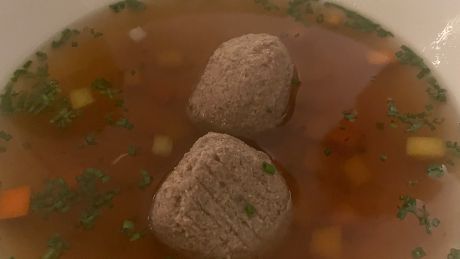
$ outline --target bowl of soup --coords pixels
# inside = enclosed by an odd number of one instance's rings
[[[0,101],[0,258],[294,258],[356,259],[361,258],[460,258],[459,193],[460,139],[457,102],[460,97],[458,71],[460,63],[458,28],[460,21],[460,4],[447,1],[424,3],[409,1],[222,0],[29,1],[24,0],[0,4],[2,41],[0,68],[2,87]]]

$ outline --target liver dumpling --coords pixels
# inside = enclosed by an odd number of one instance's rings
[[[192,120],[207,127],[211,130],[236,135],[249,135],[276,127],[282,123],[288,111],[292,87],[292,82],[294,74],[294,66],[286,48],[278,37],[267,34],[248,34],[227,41],[220,45],[211,57],[199,82],[189,100],[188,112]]]
[[[158,238],[167,245],[188,255],[200,258],[247,258],[262,251],[285,232],[289,223],[291,206],[291,197],[290,192],[281,174],[277,171],[268,155],[249,146],[240,140],[229,135],[216,133],[209,133],[196,141],[192,148],[183,158],[162,184],[154,198],[150,216],[151,228]]]

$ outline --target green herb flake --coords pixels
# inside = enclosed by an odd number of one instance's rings
[[[122,224],[122,232],[133,231],[135,227],[135,225],[133,221],[129,220],[124,220]]]
[[[332,155],[332,150],[329,148],[325,148],[323,151],[323,152],[325,156],[329,156]]]
[[[84,138],[84,141],[85,145],[89,146],[91,145],[95,145],[97,144],[96,137],[95,133],[91,133],[87,134]]]
[[[353,122],[357,120],[358,115],[356,111],[345,111],[341,114],[343,114],[344,119],[350,122]]]
[[[388,160],[388,156],[384,154],[380,155],[379,159],[383,162],[387,161]]]
[[[408,184],[409,187],[414,187],[418,184],[418,180],[409,180],[407,184]]]
[[[441,118],[431,118],[433,108],[430,104],[425,107],[425,111],[418,113],[400,113],[393,99],[388,99],[387,104],[387,115],[391,118],[397,121],[402,124],[406,124],[406,132],[413,133],[417,132],[420,129],[426,127],[433,131],[440,125],[445,121]]]
[[[432,233],[432,230],[440,225],[440,220],[436,218],[431,219],[425,205],[422,201],[418,201],[414,198],[407,195],[402,195],[400,198],[401,204],[398,208],[397,217],[401,220],[405,219],[408,214],[413,214],[419,221],[419,225],[424,226],[427,233],[430,234]]]
[[[118,127],[126,128],[126,129],[130,130],[134,128],[134,125],[126,118],[121,118],[115,122],[114,125]]]
[[[123,0],[110,5],[109,6],[109,7],[113,12],[118,13],[126,9],[129,9],[135,11],[140,11],[145,10],[146,6],[144,3],[138,0]]]
[[[262,6],[265,10],[270,11],[275,11],[280,9],[279,7],[270,0],[254,0],[255,3]]]
[[[149,172],[145,170],[141,170],[140,172],[141,178],[139,181],[138,185],[140,189],[144,189],[148,187],[152,182],[152,177],[149,173]]]
[[[61,236],[57,234],[54,235],[54,236],[49,239],[47,244],[48,248],[46,252],[39,258],[44,259],[57,259],[61,257],[65,251],[65,250],[69,249],[69,246],[67,242],[61,238]]]
[[[78,111],[73,109],[67,99],[63,100],[59,108],[55,114],[50,120],[50,123],[55,125],[59,128],[66,128],[79,116],[79,112]]]
[[[9,141],[13,138],[12,135],[3,130],[1,130],[0,133],[0,139],[8,142]]]
[[[378,36],[383,38],[388,37],[393,37],[394,35],[389,31],[385,29],[380,25],[359,14],[340,5],[330,2],[326,2],[324,5],[328,7],[336,8],[342,11],[346,16],[345,26],[362,32],[369,33],[376,33]]]
[[[299,22],[306,23],[305,16],[311,14],[313,14],[313,8],[314,4],[318,2],[318,0],[290,0],[288,3],[287,14],[292,17],[295,21]]]
[[[460,259],[460,249],[458,249],[452,248],[450,251],[450,252],[447,257],[447,259]]]
[[[295,71],[293,77],[291,81],[291,85],[295,87],[297,87],[301,86],[302,82],[301,82],[297,71]]]
[[[80,34],[80,32],[78,30],[72,29],[67,28],[61,32],[61,34],[58,39],[52,41],[51,46],[54,49],[61,47],[67,43],[68,42],[75,36]]]
[[[57,212],[64,213],[69,211],[77,198],[77,193],[73,191],[64,179],[61,178],[51,179],[46,182],[44,187],[42,191],[33,194],[31,200],[31,211],[39,213],[46,217],[53,212]]]
[[[136,156],[138,153],[138,148],[132,145],[131,144],[128,148],[128,155],[132,156]]]
[[[275,166],[272,164],[265,162],[262,163],[262,168],[265,173],[270,175],[274,175],[276,172],[277,171]]]
[[[48,56],[45,52],[39,51],[37,53],[36,51],[36,56],[39,61],[46,61],[48,58]]]
[[[244,207],[244,211],[249,218],[250,218],[254,217],[256,213],[256,209],[255,208],[252,204],[248,203],[246,203]]]
[[[115,97],[121,92],[118,90],[113,88],[110,82],[103,78],[98,78],[92,82],[91,87],[92,89],[109,98],[110,99],[115,99]]]
[[[418,259],[426,256],[426,253],[422,247],[417,247],[413,250],[412,251],[412,258],[414,259]]]
[[[460,146],[458,142],[450,141],[446,141],[446,147],[449,151],[455,155],[460,157]]]
[[[141,232],[135,231],[135,225],[133,221],[129,220],[124,220],[122,224],[122,226],[121,231],[129,237],[129,241],[132,242],[139,240],[141,237],[142,239],[143,233]]]
[[[100,32],[93,28],[90,28],[89,30],[91,35],[95,38],[98,38],[103,36],[104,34],[101,32]]]
[[[441,164],[433,164],[429,166],[428,167],[426,170],[427,175],[434,178],[440,178],[445,175],[445,174],[447,170],[446,166]]]

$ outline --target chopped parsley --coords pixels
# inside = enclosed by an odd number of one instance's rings
[[[42,191],[33,194],[31,200],[31,210],[35,212],[41,213],[42,215],[47,216],[51,213],[56,212],[64,213],[70,210],[77,198],[77,194],[70,187],[63,178],[55,178],[47,181]]]
[[[103,78],[98,78],[92,82],[91,87],[92,89],[109,98],[110,99],[115,99],[115,97],[121,92],[118,90],[113,88],[110,82]]]
[[[48,57],[46,53],[41,51],[37,51],[39,52],[36,52],[36,56],[39,61],[46,61]]]
[[[413,250],[412,251],[412,258],[414,259],[418,259],[426,256],[426,253],[422,247],[417,247]]]
[[[255,3],[262,6],[265,10],[270,11],[275,11],[280,9],[279,7],[270,0],[254,0]]]
[[[78,117],[79,113],[78,111],[73,109],[67,99],[65,99],[62,103],[60,108],[50,120],[50,123],[55,125],[59,128],[65,128],[67,127]]]
[[[249,218],[253,218],[251,217],[255,216],[256,211],[255,207],[251,204],[250,203],[246,203],[244,207],[244,211]]]
[[[458,249],[452,248],[450,251],[450,252],[447,257],[447,259],[460,259],[460,249]]]
[[[446,89],[442,88],[434,77],[430,76],[431,71],[422,58],[413,51],[412,49],[405,45],[402,45],[399,51],[395,55],[401,64],[412,66],[417,68],[419,71],[416,78],[422,79],[428,77],[427,82],[429,86],[426,91],[430,97],[437,101],[441,102],[445,102],[447,99],[447,93]]]
[[[91,145],[95,145],[97,144],[96,137],[95,133],[92,132],[88,134],[84,137],[84,141],[85,145],[89,146]]]
[[[1,130],[0,133],[0,139],[8,142],[9,141],[13,138],[12,135],[3,130]]]
[[[262,168],[265,173],[270,175],[274,175],[276,172],[277,171],[275,166],[272,164],[265,162],[262,163]]]
[[[309,14],[313,14],[313,7],[314,3],[318,2],[318,0],[290,0],[288,3],[287,14],[292,17],[293,17],[295,21],[306,23],[304,16]]]
[[[441,87],[437,81],[434,77],[429,77],[427,80],[427,84],[428,82],[429,86],[426,90],[427,94],[435,100],[441,102],[446,102],[447,100],[447,90]]]
[[[96,29],[92,28],[89,29],[91,35],[95,38],[98,38],[103,36],[104,34],[101,32],[96,31]]]
[[[345,111],[341,114],[343,114],[344,119],[350,122],[352,122],[356,121],[358,115],[356,111]]]
[[[71,188],[62,178],[52,179],[47,181],[43,190],[32,195],[31,205],[31,209],[46,216],[53,212],[58,212],[63,213],[69,211],[75,204],[85,204],[84,210],[80,215],[79,223],[86,229],[93,227],[95,221],[101,214],[103,208],[111,207],[113,198],[120,192],[116,190],[101,191],[99,185],[106,183],[110,180],[110,177],[97,168],[86,168],[82,174],[76,177],[77,184],[77,188]]]
[[[80,33],[78,30],[66,28],[67,29],[63,30],[58,38],[58,39],[52,41],[51,46],[54,49],[61,47],[71,40],[74,36],[79,35]]]
[[[447,141],[446,144],[446,148],[451,151],[451,152],[457,156],[460,156],[460,144],[459,146],[458,142],[451,141]]]
[[[134,125],[126,118],[121,118],[114,122],[114,124],[115,126],[125,128],[129,130],[133,129],[134,127]]]
[[[330,156],[332,154],[332,150],[329,148],[325,148],[323,151],[324,155],[326,156]]]
[[[401,220],[405,219],[408,214],[412,214],[418,219],[421,226],[424,226],[427,233],[430,234],[432,233],[432,230],[440,225],[440,220],[436,218],[431,219],[424,203],[419,201],[414,198],[407,195],[402,195],[400,198],[401,203],[398,207],[397,217]]]
[[[381,154],[379,158],[382,162],[386,162],[384,161],[388,160],[388,156],[384,154]]]
[[[431,164],[426,170],[428,176],[435,178],[440,178],[445,175],[445,174],[447,170],[446,166],[441,164]]]
[[[138,240],[143,236],[143,232],[135,231],[135,224],[133,221],[129,220],[124,220],[122,224],[121,231],[128,236],[130,241],[132,242]]]
[[[135,11],[141,11],[145,9],[146,7],[146,5],[142,2],[138,0],[123,0],[110,5],[109,6],[109,7],[113,12],[118,13],[126,9],[129,9]]]
[[[359,14],[340,5],[330,2],[326,2],[324,5],[327,7],[331,7],[336,8],[344,12],[346,16],[345,26],[362,32],[369,33],[376,33],[380,37],[384,38],[385,37],[393,37],[394,35],[389,31],[385,29],[380,25]]]
[[[67,242],[61,238],[61,236],[57,234],[56,234],[49,239],[47,244],[48,248],[46,252],[39,258],[44,259],[56,259],[60,258],[65,251],[65,250],[69,249],[69,246]]]
[[[138,148],[132,145],[131,144],[128,148],[128,155],[132,156],[136,156],[138,153]]]
[[[433,110],[433,106],[426,104],[425,111],[418,113],[400,113],[393,99],[388,99],[387,104],[387,115],[391,118],[400,123],[406,125],[406,131],[412,133],[416,132],[423,127],[427,127],[432,130],[435,130],[437,126],[438,126],[444,122],[444,120],[440,118],[430,118]]]
[[[152,177],[149,173],[149,172],[143,169],[143,170],[140,171],[141,179],[139,181],[138,185],[140,189],[144,189],[150,185],[152,181]]]
[[[297,71],[295,71],[293,77],[291,81],[292,86],[297,87],[299,87],[300,86],[302,82],[301,82],[298,74]]]

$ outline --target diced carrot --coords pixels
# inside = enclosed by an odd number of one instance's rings
[[[444,157],[446,152],[445,144],[443,140],[439,138],[433,137],[408,137],[406,144],[406,153],[410,156],[415,158],[424,159],[435,159]]]
[[[0,219],[8,219],[21,217],[27,215],[29,211],[29,207],[31,194],[31,190],[29,186],[23,186],[15,188],[6,190],[0,192]]]
[[[345,161],[343,170],[349,181],[354,187],[357,187],[362,185],[368,182],[371,178],[371,173],[366,164],[364,158],[360,155],[356,155]]]
[[[325,13],[324,18],[326,24],[331,26],[336,27],[340,26],[344,21],[344,16],[340,11],[331,9]]]
[[[312,253],[323,258],[332,259],[336,259],[341,258],[342,252],[342,231],[341,227],[337,226],[331,226],[316,230],[312,233],[312,237],[310,245],[310,249]]]
[[[394,58],[393,59],[394,54],[392,52],[386,51],[380,51],[372,50],[367,53],[367,60],[369,64],[380,65],[385,65],[390,63],[393,62]]]

